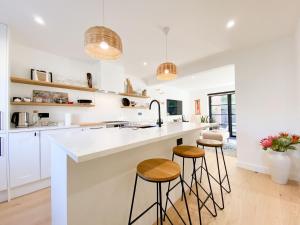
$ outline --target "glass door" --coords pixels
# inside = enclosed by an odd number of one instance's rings
[[[218,93],[210,94],[209,97],[209,112],[211,120],[211,122],[214,122],[220,124],[220,128],[228,131],[229,132],[231,137],[236,137],[236,124],[235,97],[235,93],[233,92],[228,92],[224,93]]]

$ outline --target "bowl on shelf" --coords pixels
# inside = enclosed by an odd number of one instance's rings
[[[130,102],[128,98],[122,98],[122,105],[125,106],[130,106]]]

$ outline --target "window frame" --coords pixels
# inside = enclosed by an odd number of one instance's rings
[[[228,126],[228,131],[230,135],[230,137],[236,137],[236,134],[233,134],[233,129],[232,116],[236,116],[236,112],[234,115],[232,112],[232,95],[235,94],[235,91],[229,91],[227,92],[221,92],[208,94],[209,102],[208,100],[209,106],[209,116],[211,119],[213,115],[223,115],[227,116]],[[224,104],[212,105],[212,97],[217,96],[225,96],[223,95],[227,95],[227,104]],[[223,105],[227,105],[227,114],[213,114],[212,111],[212,107],[215,106],[221,106]]]

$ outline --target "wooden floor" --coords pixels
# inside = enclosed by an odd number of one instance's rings
[[[287,185],[278,185],[273,183],[269,176],[240,169],[235,166],[236,159],[232,157],[226,157],[229,172],[231,180],[232,190],[232,194],[225,194],[225,209],[222,211],[218,210],[218,216],[214,218],[203,209],[202,214],[203,224],[216,225],[300,225],[300,185],[295,182],[291,182]],[[51,225],[50,210],[50,190],[46,189],[26,196],[18,198],[8,203],[4,203],[0,204],[0,225]],[[197,208],[196,202],[193,196],[189,196],[188,198],[193,221],[193,224],[199,224]],[[209,170],[214,172],[216,171],[214,154],[208,153],[207,156]],[[174,220],[174,224],[182,224],[171,208],[169,211],[170,218]],[[179,201],[176,205],[186,219],[183,203]],[[216,197],[218,197],[218,189],[214,187]],[[124,220],[124,224],[128,223]]]

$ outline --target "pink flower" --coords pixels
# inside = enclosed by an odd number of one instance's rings
[[[299,142],[300,136],[296,135],[292,135],[292,142],[293,144],[297,144]]]
[[[260,144],[262,145],[263,149],[265,149],[266,151],[266,149],[271,147],[272,146],[273,138],[274,137],[267,137],[269,138],[265,138],[261,140]]]
[[[286,132],[282,132],[278,134],[281,136],[279,137],[288,137],[290,135]]]

